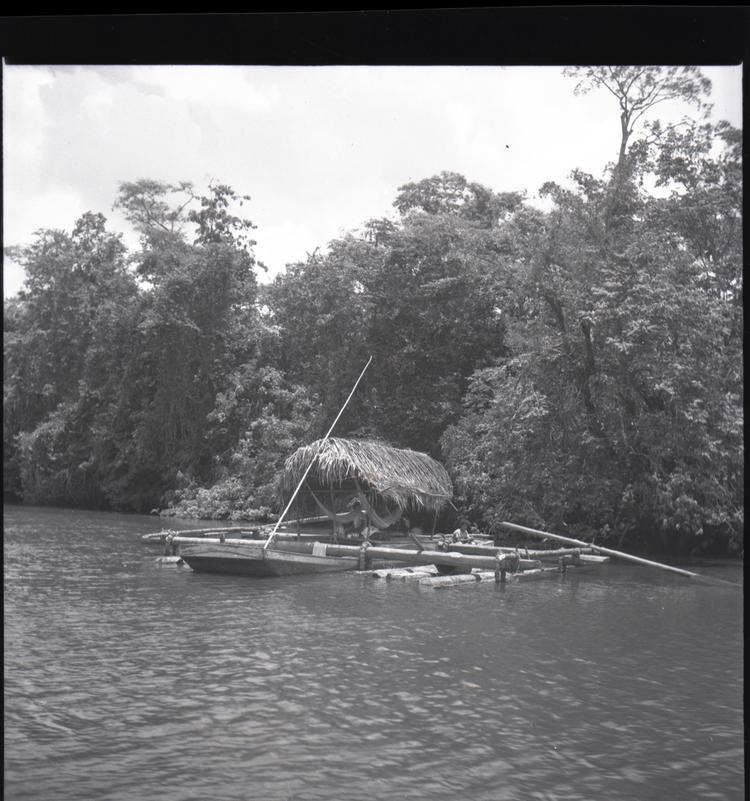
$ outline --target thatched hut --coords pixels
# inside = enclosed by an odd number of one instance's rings
[[[404,449],[399,449],[377,442],[332,437],[326,440],[319,440],[300,448],[287,459],[281,478],[281,494],[290,498],[310,466],[299,496],[301,506],[308,509],[317,508],[338,524],[359,523],[362,518],[380,528],[386,528],[396,522],[404,511],[411,509],[437,513],[452,498],[452,483],[444,467],[426,454]]]

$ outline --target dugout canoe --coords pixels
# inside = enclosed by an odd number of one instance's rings
[[[321,543],[289,542],[277,541],[272,548],[264,549],[262,541],[250,542],[226,541],[199,544],[180,548],[180,554],[187,565],[197,572],[248,576],[253,577],[277,577],[295,575],[338,572],[356,570],[359,563],[358,556],[331,557],[326,554],[325,549],[315,547]]]

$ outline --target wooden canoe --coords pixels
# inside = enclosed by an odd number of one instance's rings
[[[336,557],[314,554],[301,548],[291,549],[285,548],[286,543],[277,543],[275,547],[264,550],[262,541],[237,544],[230,543],[206,544],[181,549],[181,557],[194,571],[260,577],[268,577],[356,570],[358,566],[358,557]]]

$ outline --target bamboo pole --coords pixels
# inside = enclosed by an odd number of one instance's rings
[[[467,554],[475,554],[480,555],[484,554],[507,553],[513,554],[517,553],[520,557],[530,559],[555,559],[561,556],[565,556],[586,553],[590,553],[592,549],[589,547],[585,548],[533,549],[502,548],[494,546],[471,543],[450,543],[448,547],[452,550]]]
[[[224,527],[197,529],[187,529],[176,532],[173,530],[164,530],[157,532],[151,532],[141,535],[141,539],[145,541],[159,541],[164,537],[171,533],[184,533],[193,536],[208,534],[217,534],[221,532],[228,532],[237,533],[261,528],[261,526],[249,526]]]
[[[264,552],[270,546],[283,519],[288,512],[308,474],[315,460],[311,459],[310,463],[306,469],[291,498],[277,521],[273,530],[263,545]],[[368,361],[356,381],[350,393],[342,407],[322,441],[325,442],[330,436],[336,424],[344,411],[371,362],[373,358],[371,355]]]
[[[274,523],[257,523],[259,524],[248,523],[247,525],[218,527],[197,529],[166,529],[156,532],[150,532],[140,535],[141,539],[145,541],[153,541],[158,542],[163,537],[169,534],[181,534],[193,536],[199,535],[212,534],[245,532],[261,532],[273,528]],[[297,524],[298,528],[300,524],[317,523],[329,519],[324,516],[311,516],[294,520],[288,521],[288,525]]]
[[[658,568],[698,580],[713,583],[729,584],[733,586],[739,586],[732,582],[707,576],[683,569],[628,554],[623,552],[575,539],[503,521],[500,525],[524,533],[545,538],[576,546],[590,548],[604,555],[620,558],[624,560],[643,565]]]
[[[565,555],[578,554],[591,554],[593,549],[589,546],[582,548],[534,549],[511,547],[503,547],[490,544],[473,542],[461,543],[450,542],[449,548],[460,553],[471,554],[490,554],[501,553],[518,554],[522,557],[530,559],[550,559]],[[409,537],[415,542],[420,549],[436,549],[438,544],[426,536],[414,535],[410,533]]]

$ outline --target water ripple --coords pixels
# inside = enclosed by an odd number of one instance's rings
[[[17,801],[158,798],[168,801],[278,801],[436,799],[642,800],[671,798],[742,799],[742,593],[696,585],[644,570],[611,565],[603,578],[592,575],[503,587],[473,585],[439,593],[414,585],[370,581],[357,575],[257,581],[160,568],[136,535],[160,526],[151,518],[6,508],[5,561],[5,797]]]

